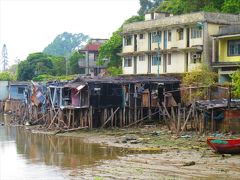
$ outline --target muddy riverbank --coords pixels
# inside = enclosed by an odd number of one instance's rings
[[[125,129],[103,130],[91,130],[93,131],[84,130],[68,133],[56,134],[56,136],[68,136],[81,138],[87,143],[97,143],[105,145],[118,147],[122,148],[122,151],[126,151],[127,156],[121,156],[116,160],[102,161],[90,168],[86,168],[80,171],[73,172],[71,175],[74,179],[75,176],[79,177],[80,175],[84,179],[168,179],[214,179],[218,178],[225,179],[238,179],[240,176],[240,155],[222,155],[214,153],[206,143],[206,138],[212,134],[202,135],[199,135],[194,132],[187,132],[179,136],[173,134],[165,128],[153,127],[144,127],[146,128]],[[213,135],[225,138],[234,138],[239,137],[239,134],[213,134]],[[26,128],[34,133],[47,133],[31,128]],[[56,132],[46,132],[54,135]]]

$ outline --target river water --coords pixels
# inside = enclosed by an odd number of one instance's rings
[[[14,180],[18,179],[22,180],[42,179],[46,180],[77,179],[81,179],[81,177],[77,177],[77,172],[83,170],[81,169],[92,167],[101,164],[102,161],[116,159],[123,154],[120,148],[101,146],[97,144],[92,144],[84,143],[80,138],[62,137],[40,134],[33,134],[22,127],[16,127],[6,126],[7,123],[5,119],[5,126],[3,126],[4,120],[1,115],[0,122],[0,180]]]

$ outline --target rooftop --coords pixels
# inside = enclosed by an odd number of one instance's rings
[[[171,16],[158,19],[144,21],[127,24],[126,23],[123,27],[123,34],[128,34],[128,33],[144,31],[148,31],[161,28],[169,28],[178,26],[182,26],[191,24],[195,24],[198,22],[205,22],[217,24],[226,24],[224,25],[233,24],[240,24],[240,15],[227,14],[221,13],[200,12],[194,12],[196,13],[192,13],[180,15]]]

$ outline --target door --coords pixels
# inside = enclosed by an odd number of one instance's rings
[[[188,27],[187,30],[187,39],[186,37],[187,43],[187,47],[191,46],[190,45],[190,31]]]
[[[134,56],[134,74],[137,74],[137,58],[138,57]]]
[[[137,51],[137,35],[135,33],[134,38],[134,51]]]
[[[164,49],[167,49],[167,42],[168,44],[167,35],[167,31],[164,31]]]
[[[164,54],[163,57],[163,73],[166,73],[167,71],[167,54]]]
[[[148,36],[148,50],[151,50],[151,42],[152,44],[151,40],[152,42],[151,37],[151,33],[149,33]]]
[[[147,71],[149,75],[151,72],[151,55],[148,55],[148,71]]]

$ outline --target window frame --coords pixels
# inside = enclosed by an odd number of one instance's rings
[[[132,57],[124,57],[124,67],[132,67]]]
[[[160,37],[159,42],[160,44],[162,40],[162,31],[155,31],[151,33],[152,38],[150,39],[152,39],[152,43],[158,43],[158,37]]]
[[[23,87],[17,87],[17,93],[20,94],[24,94],[25,88]],[[21,92],[20,90],[21,88]]]
[[[167,65],[172,65],[172,56],[170,52],[167,56]]]
[[[192,27],[191,30],[191,39],[203,38],[202,37],[202,29],[194,27]]]
[[[145,55],[140,55],[139,57],[139,61],[145,61]]]
[[[139,35],[139,39],[144,39],[144,34],[142,33],[140,34]]]
[[[227,43],[227,56],[229,57],[240,56],[240,39],[235,39],[233,40],[228,40]],[[230,48],[231,44],[229,43],[233,43],[234,47],[233,45],[233,51],[235,52],[231,53],[231,48],[230,50],[231,46]]]
[[[131,46],[132,44],[132,35],[126,35],[124,38],[124,45],[127,46]]]
[[[151,59],[152,59],[152,61],[151,65],[153,66],[157,66],[158,64],[158,55],[153,55]],[[159,65],[161,65],[161,56],[160,54],[159,61]]]
[[[177,35],[178,40],[184,40],[184,29],[183,28],[179,28],[178,30],[177,28],[177,32],[178,36]]]
[[[172,40],[172,31],[170,30],[168,30],[168,42],[171,42]]]

